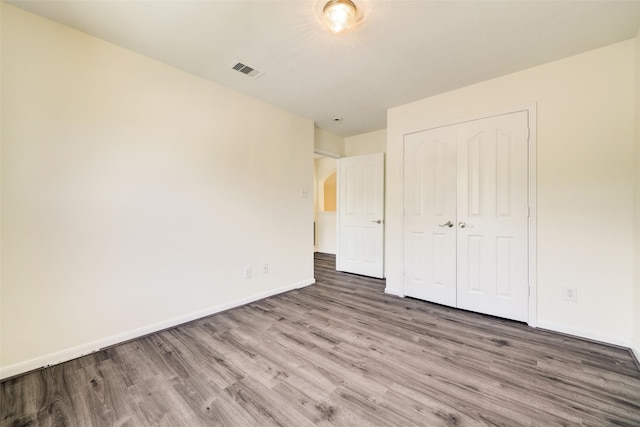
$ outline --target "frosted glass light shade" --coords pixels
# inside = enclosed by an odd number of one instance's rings
[[[340,33],[345,31],[355,25],[357,17],[357,10],[355,4],[349,0],[330,0],[325,6],[323,10],[323,21],[326,27],[333,33]]]

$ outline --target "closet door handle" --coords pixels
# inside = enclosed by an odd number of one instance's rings
[[[382,222],[382,220],[372,220],[371,222],[378,224],[381,224]]]
[[[460,221],[458,225],[459,225],[460,228],[466,228],[467,226],[467,224],[465,223],[466,222]]]
[[[443,224],[439,224],[439,227],[448,227],[450,228],[454,226],[454,223],[451,221],[449,221]]]

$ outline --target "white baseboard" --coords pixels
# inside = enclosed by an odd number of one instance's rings
[[[0,380],[8,378],[34,370],[65,362],[82,356],[96,352],[104,348],[169,328],[233,308],[240,306],[278,294],[308,286],[315,283],[315,279],[308,279],[297,283],[219,305],[156,323],[98,340],[29,360],[0,368]]]
[[[388,287],[385,287],[385,293],[388,294],[404,298],[404,296],[401,290],[400,289],[392,288]]]
[[[537,328],[544,329],[591,340],[623,347],[629,348],[633,350],[633,346],[630,340],[619,337],[611,336],[589,330],[559,324],[539,319],[537,323]]]

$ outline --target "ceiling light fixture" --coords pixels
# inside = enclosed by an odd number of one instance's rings
[[[326,27],[332,32],[337,34],[345,31],[353,27],[357,23],[358,11],[356,5],[350,0],[331,0],[323,7],[323,21]]]

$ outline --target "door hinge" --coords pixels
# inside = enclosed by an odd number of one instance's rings
[[[527,217],[529,217],[530,219],[531,213],[531,209],[532,208],[528,207],[528,212]]]

